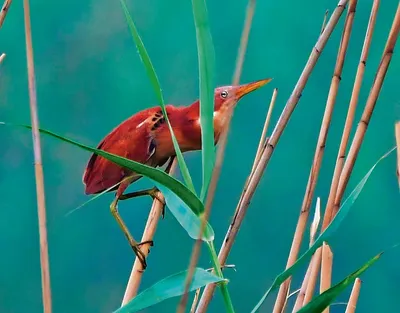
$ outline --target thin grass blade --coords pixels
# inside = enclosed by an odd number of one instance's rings
[[[347,277],[337,284],[316,297],[310,302],[298,311],[297,313],[308,313],[321,312],[331,304],[336,298],[340,294],[350,285],[354,282],[354,280],[358,277],[376,262],[381,256],[384,252],[381,252],[370,260],[357,270],[349,275]]]
[[[192,192],[196,193],[189,171],[183,157],[183,155],[180,149],[172,128],[167,114],[160,84],[156,73],[149,56],[132,18],[129,12],[124,0],[120,0],[133,39],[150,80],[158,100],[164,116],[169,128],[174,147],[177,157],[179,166],[183,176],[185,183]]]
[[[208,21],[207,10],[206,4],[204,0],[192,0],[192,4],[196,33],[198,54],[199,74],[200,106],[200,116],[202,147],[202,167],[203,183],[200,198],[203,202],[205,199],[215,163],[214,127],[213,121],[214,105],[214,79],[215,57],[214,47]]]
[[[124,306],[113,312],[116,313],[130,313],[137,312],[161,302],[167,299],[179,296],[184,293],[184,286],[187,270],[186,270],[167,277],[142,292]],[[224,279],[217,276],[201,268],[196,268],[190,288],[191,292],[208,284],[222,282]]]
[[[311,257],[314,253],[322,244],[325,241],[333,235],[347,215],[364,187],[366,183],[373,171],[379,163],[391,153],[396,149],[394,147],[377,161],[357,185],[345,201],[344,201],[335,217],[329,225],[322,234],[318,237],[314,243],[306,252],[302,254],[294,264],[276,277],[273,283],[257,304],[250,313],[256,313],[263,303],[272,291],[279,287],[288,277],[292,276],[305,261]]]
[[[118,183],[104,190],[103,192],[99,193],[92,197],[88,200],[74,209],[70,210],[69,212],[65,214],[65,217],[69,216],[71,214],[80,209],[91,202],[95,200],[101,196],[107,193],[114,188],[118,186],[121,182],[118,182]]]

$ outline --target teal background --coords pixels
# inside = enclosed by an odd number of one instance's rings
[[[31,1],[31,12],[40,126],[93,146],[118,123],[138,111],[156,103],[156,99],[131,37],[118,1],[49,1]],[[134,256],[108,209],[114,195],[108,194],[66,217],[67,213],[89,199],[84,194],[81,178],[89,153],[43,135],[42,139],[45,179],[53,307],[56,313],[83,312],[110,312],[120,305]],[[226,270],[225,274],[231,280],[229,287],[237,312],[249,312],[285,265],[309,173],[335,62],[344,19],[343,15],[306,86],[302,97],[277,147],[254,197],[228,262],[236,265],[237,271]],[[243,98],[235,111],[224,163],[211,218],[216,235],[216,245],[219,249],[253,160],[273,87],[280,88],[271,125],[276,123],[317,39],[325,10],[332,12],[338,2],[331,0],[310,3],[295,1],[258,1],[241,79],[242,83],[273,76],[272,83]],[[34,180],[32,142],[30,131],[1,127],[0,136],[0,313],[38,312],[42,311],[35,184]],[[195,32],[190,1],[128,0],[128,6],[157,71],[166,101],[175,104],[191,104],[198,96],[198,65]],[[400,241],[399,191],[395,173],[396,159],[393,152],[375,170],[349,215],[331,241],[334,257],[333,281],[338,282],[374,255]],[[27,81],[22,1],[14,1],[0,34],[0,51],[8,55],[0,67],[0,120],[30,124]],[[400,98],[399,94],[400,54],[395,52],[347,190],[347,195],[380,156],[394,146],[394,123],[399,117]],[[339,143],[372,2],[364,0],[359,2],[316,193],[325,206]],[[243,0],[208,1],[209,20],[216,52],[216,84],[226,85],[231,83],[247,2]],[[141,288],[147,287],[164,277],[187,267],[193,242],[168,211],[165,220],[160,222]],[[400,285],[400,252],[399,248],[388,251],[364,276],[357,312],[396,312],[400,310],[398,298]],[[398,3],[394,0],[381,2],[356,117],[358,121],[369,92]],[[136,238],[140,238],[151,203],[150,197],[121,203],[120,211]],[[197,188],[201,182],[201,153],[191,152],[185,157]],[[174,312],[179,299],[175,298],[143,311],[148,313]],[[223,312],[221,296],[217,292],[209,312]],[[199,262],[203,268],[211,267],[205,248]],[[273,295],[264,303],[263,312],[270,312],[274,301]],[[129,189],[151,186],[143,179]],[[294,278],[293,288],[299,287],[303,271]],[[336,301],[347,302],[350,287]],[[344,312],[344,305],[334,305],[330,312]]]

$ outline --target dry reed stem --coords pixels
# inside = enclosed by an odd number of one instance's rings
[[[206,226],[211,210],[212,204],[215,194],[217,184],[222,166],[223,158],[227,140],[230,123],[232,116],[232,112],[229,113],[226,124],[220,137],[217,151],[216,160],[207,194],[204,214],[202,217],[199,238],[201,238]],[[245,54],[247,48],[248,40],[255,9],[256,0],[249,0],[246,12],[246,16],[242,33],[235,70],[233,81],[233,85],[238,85],[240,78],[243,66]],[[194,244],[189,265],[188,274],[185,283],[185,289],[178,306],[178,312],[184,312],[188,298],[188,291],[194,274],[194,270],[199,259],[202,239],[197,239]]]
[[[12,0],[5,0],[1,10],[0,13],[0,28],[1,28],[4,22],[6,16],[9,10],[10,6],[12,2]]]
[[[312,268],[312,260],[314,259],[314,255],[313,255],[310,261],[310,263],[309,267],[308,267],[301,286],[300,290],[296,299],[296,301],[292,311],[292,313],[294,313],[301,309],[301,308],[303,305],[304,300],[307,289],[309,279],[311,270]]]
[[[399,3],[392,25],[377,72],[366,103],[362,116],[358,125],[341,174],[335,199],[331,220],[338,210],[344,193],[357,157],[366,132],[379,95],[390,63],[400,30],[400,3]]]
[[[2,63],[6,56],[5,52],[4,54],[3,52],[0,56],[0,65]]]
[[[292,312],[296,312],[301,308],[304,301],[305,296],[312,266],[313,265],[310,265],[307,270],[305,275],[298,295]],[[320,199],[318,196],[317,200],[314,218],[312,224],[310,228],[310,239],[309,246],[311,247],[314,243],[315,236],[320,222]],[[285,309],[286,303],[283,308],[283,312]],[[312,259],[311,258],[310,264],[312,263]]]
[[[41,149],[37,103],[35,80],[31,26],[29,0],[24,0],[24,17],[26,44],[26,50],[28,79],[30,106],[32,129],[33,148],[34,152],[34,162],[36,186],[38,213],[39,234],[40,244],[40,256],[41,272],[43,308],[45,313],[51,313],[52,309],[52,305],[50,279],[50,273],[48,251],[45,199],[44,178],[42,162]]]
[[[324,242],[322,246],[322,259],[321,274],[320,289],[320,293],[322,293],[330,288],[331,284],[332,273],[333,255],[333,254],[329,245],[325,242]],[[329,313],[329,306],[322,312],[325,313]]]
[[[371,10],[370,16],[366,32],[363,46],[358,67],[353,86],[350,102],[341,140],[334,171],[329,196],[327,201],[322,230],[322,231],[327,227],[330,222],[330,218],[332,214],[332,210],[335,198],[340,176],[344,163],[346,150],[352,127],[357,104],[364,74],[367,60],[377,16],[380,0],[374,0]]]
[[[243,196],[246,192],[248,188],[249,181],[251,180],[254,173],[255,168],[258,163],[263,152],[265,150],[266,144],[269,138],[266,136],[270,120],[272,113],[276,100],[278,90],[276,87],[273,92],[266,117],[263,128],[260,138],[257,150],[255,156],[250,174],[247,178],[239,200],[240,201]]]
[[[239,202],[232,221],[225,238],[219,254],[219,259],[222,266],[225,263],[228,255],[233,245],[234,241],[247,210],[251,199],[259,183],[268,162],[272,155],[273,151],[281,136],[298,102],[310,75],[321,54],[346,5],[349,0],[341,0],[331,16],[324,31],[319,37],[316,43],[293,91],[287,102],[285,107],[273,132],[267,143],[264,151],[254,171],[252,178],[249,183],[248,189]],[[201,298],[197,312],[200,313],[205,311],[211,299],[216,285],[207,285]]]
[[[195,293],[194,297],[190,311],[190,313],[195,313],[196,308],[199,300],[200,294],[201,289],[199,288],[198,288]]]
[[[352,290],[346,309],[345,313],[353,313],[355,312],[358,299],[360,291],[362,281],[358,278],[356,278]]]
[[[324,114],[316,147],[313,161],[309,176],[305,193],[289,255],[286,268],[291,267],[296,261],[304,234],[309,215],[310,208],[318,178],[321,166],[333,111],[341,78],[343,68],[352,28],[357,0],[350,0],[349,6],[342,35],[341,42],[338,51],[337,59],[329,91]],[[278,295],[275,304],[273,312],[276,313],[282,312],[287,293],[290,288],[291,278],[288,278],[280,287]]]
[[[308,280],[307,288],[305,294],[304,300],[302,305],[304,306],[305,305],[310,302],[314,294],[315,289],[317,280],[317,277],[320,269],[320,265],[322,254],[322,250],[318,249],[313,256],[310,274]]]
[[[320,213],[320,199],[318,196],[317,199],[314,217],[310,229],[310,238],[309,247],[310,247],[314,244],[315,238],[318,228],[320,221],[321,214]]]
[[[320,34],[322,34],[325,29],[326,25],[327,17],[328,19],[329,10],[326,10],[324,16],[323,22],[321,28]]]
[[[252,167],[251,172],[254,172],[255,167],[259,160],[262,152],[262,149],[266,142],[267,141],[266,136],[271,117],[273,109],[274,108],[277,96],[278,90],[279,89],[275,88],[274,89],[269,106],[267,114],[263,128],[259,143],[256,154],[255,161]]]
[[[136,257],[133,265],[122,302],[121,306],[123,306],[136,296],[138,291],[143,274],[144,273],[142,264],[138,258]],[[164,208],[164,204],[158,200],[154,199],[145,228],[143,233],[141,242],[153,240],[158,224]],[[150,250],[150,246],[147,244],[145,244],[140,247],[146,258]],[[177,160],[175,157],[168,173],[171,175],[175,172],[177,164]],[[163,200],[164,198],[161,192],[158,192],[158,197]]]
[[[364,110],[355,134],[347,157],[341,173],[333,208],[330,217],[326,213],[324,219],[327,218],[329,222],[327,226],[336,214],[338,210],[353,168],[366,132],[369,123],[385,77],[391,60],[400,29],[400,3],[399,3],[387,41],[383,53],[380,64],[379,66],[366,103]],[[320,266],[318,258],[314,265]],[[320,251],[320,247],[316,252]]]
[[[397,149],[397,175],[399,183],[399,188],[400,186],[400,122],[397,122],[395,125],[395,134]]]

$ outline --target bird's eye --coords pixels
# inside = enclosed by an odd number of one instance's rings
[[[227,98],[228,94],[229,93],[225,90],[221,92],[220,96],[223,98]]]

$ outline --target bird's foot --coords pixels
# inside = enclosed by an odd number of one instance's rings
[[[157,187],[154,187],[148,190],[148,194],[153,198],[153,200],[157,199],[159,201],[164,205],[166,204],[165,199],[164,201],[163,197],[160,197],[159,193],[161,193],[158,189]]]
[[[146,268],[147,267],[146,256],[142,250],[141,252],[140,246],[145,245],[143,244],[148,244],[153,247],[154,243],[152,240],[147,240],[149,241],[145,241],[138,243],[132,241],[132,243],[130,240],[130,244],[136,256],[139,260],[140,261],[142,266],[142,270],[140,271],[144,271]],[[150,253],[150,250],[148,250],[148,253]]]
[[[153,240],[149,240],[145,241],[142,242],[138,243],[137,244],[138,248],[139,247],[145,244],[149,244],[149,246],[154,246],[154,244]]]

